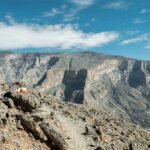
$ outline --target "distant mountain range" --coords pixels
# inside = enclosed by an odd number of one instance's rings
[[[116,56],[111,56],[98,53],[90,52],[80,52],[78,53],[52,53],[42,54],[38,53],[32,54],[15,54],[3,53],[0,57],[0,76],[1,82],[5,82],[10,84],[16,81],[23,81],[28,85],[35,88],[48,95],[50,94],[54,95],[59,99],[65,101],[73,102],[81,104],[89,105],[91,107],[102,108],[106,110],[111,112],[116,116],[124,118],[143,127],[148,128],[150,127],[150,61],[142,61]]]

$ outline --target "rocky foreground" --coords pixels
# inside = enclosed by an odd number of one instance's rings
[[[102,109],[97,110],[85,105],[74,104],[66,102],[59,101],[56,97],[52,96],[47,96],[43,95],[38,91],[34,89],[26,87],[21,83],[17,82],[10,86],[3,84],[0,85],[0,150],[146,150],[150,149],[150,133],[148,129],[147,130],[143,129],[138,126],[129,123],[122,119],[114,118],[111,114]]]

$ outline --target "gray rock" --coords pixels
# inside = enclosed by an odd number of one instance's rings
[[[7,114],[9,109],[8,108],[1,100],[0,103],[0,119],[2,119],[6,118],[6,114]]]
[[[28,112],[32,111],[37,108],[40,104],[40,97],[34,93],[24,93],[26,94],[19,93],[15,93],[7,92],[4,96],[12,99],[16,106],[22,107],[21,108],[22,110],[26,112]]]
[[[21,55],[13,54],[6,55],[0,58],[0,68],[1,70],[0,75],[2,80],[7,83],[12,83],[16,81],[24,81],[26,85],[37,88],[40,92],[48,94],[52,94],[58,97],[58,99],[63,99],[63,101],[72,102],[83,104],[86,104],[91,107],[97,108],[104,108],[109,111],[115,116],[122,117],[134,123],[146,128],[150,128],[150,117],[149,113],[150,105],[150,61],[141,61],[122,57],[110,56],[98,53],[90,52],[79,52],[81,53],[66,54],[19,54]],[[39,105],[38,100],[33,100],[33,104],[30,102],[25,102],[25,104],[30,111],[36,107],[35,104]],[[15,84],[16,88],[19,87]]]
[[[3,101],[4,105],[5,104],[10,108],[14,108],[15,106],[15,105],[12,99],[10,98],[4,97],[2,101]]]

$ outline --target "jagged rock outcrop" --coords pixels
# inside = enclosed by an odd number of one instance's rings
[[[15,83],[5,90],[4,87],[0,89],[1,93],[0,108],[0,149],[25,150],[91,150],[147,150],[150,146],[150,134],[149,130],[142,129],[138,126],[131,124],[122,119],[114,117],[108,112],[102,109],[94,109],[87,106],[65,102],[59,101],[56,97],[52,96],[41,95],[36,89],[31,88],[23,86],[19,83]],[[37,105],[32,105],[37,102],[37,98],[39,102],[38,101]],[[30,102],[33,98],[34,103]]]
[[[105,55],[97,53],[89,52],[80,52],[82,53],[64,54],[18,54],[7,54],[0,58],[0,74],[1,80],[9,84],[15,81],[24,81],[26,84],[39,90],[47,95],[53,95],[62,100],[82,104],[88,104],[88,106],[95,108],[103,108],[112,112],[116,116],[122,117],[139,125],[143,127],[150,128],[150,110],[150,61],[142,61],[120,57],[110,56]]]

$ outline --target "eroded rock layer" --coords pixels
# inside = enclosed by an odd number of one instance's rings
[[[150,62],[146,61],[142,61],[136,60],[120,57],[109,56],[97,53],[89,52],[80,52],[82,53],[64,54],[18,54],[7,54],[0,57],[0,74],[1,80],[9,84],[13,83],[15,81],[21,81],[25,82],[25,84],[35,88],[47,95],[54,95],[59,99],[64,101],[73,102],[81,104],[86,104],[91,107],[100,109],[103,108],[112,112],[116,116],[122,117],[134,123],[146,128],[150,127],[150,69]]]

